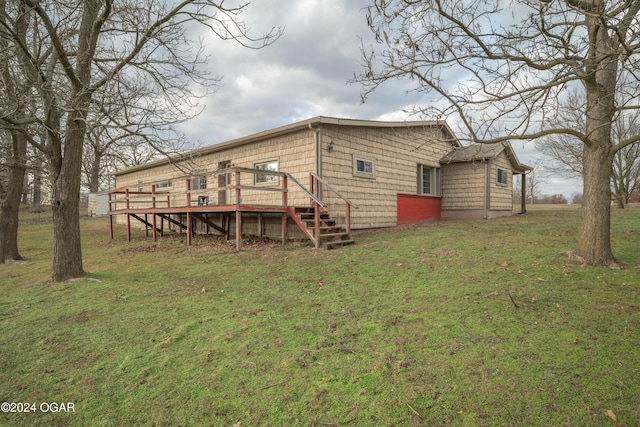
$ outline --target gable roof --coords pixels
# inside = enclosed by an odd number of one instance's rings
[[[504,151],[511,162],[514,171],[520,173],[524,173],[534,168],[521,163],[517,157],[509,141],[504,143],[486,144],[473,144],[468,146],[455,149],[443,157],[440,161],[441,164],[481,161],[487,161],[496,158]]]
[[[322,116],[312,118],[256,133],[239,138],[193,150],[183,153],[191,157],[200,156],[217,152],[266,139],[305,129],[316,129],[323,124],[356,127],[398,128],[419,127],[439,127],[443,132],[450,143],[455,147],[461,147],[461,145],[446,122],[437,120],[433,121],[381,121],[337,118]],[[168,164],[182,160],[180,155],[172,157],[168,157],[126,169],[114,172],[112,176],[117,176],[150,168]]]

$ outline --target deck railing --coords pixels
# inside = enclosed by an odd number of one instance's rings
[[[192,232],[190,221],[192,216],[198,217],[196,212],[210,208],[213,212],[225,207],[231,208],[236,213],[236,234],[238,250],[240,246],[242,227],[242,211],[261,210],[256,204],[243,203],[243,192],[247,191],[270,192],[282,193],[280,204],[283,214],[282,226],[283,232],[283,241],[286,230],[286,212],[288,214],[290,185],[292,183],[299,188],[309,197],[314,208],[315,244],[319,244],[320,217],[321,209],[328,205],[315,194],[319,183],[345,201],[346,230],[351,233],[350,210],[358,207],[333,187],[326,181],[314,173],[310,174],[311,189],[308,188],[289,173],[285,172],[237,167],[233,167],[218,170],[207,176],[225,176],[225,185],[214,186],[201,190],[192,190],[191,177],[185,178],[184,204],[176,203],[176,196],[181,194],[175,191],[157,191],[155,184],[151,185],[151,191],[131,190],[125,186],[108,191],[108,202],[110,218],[119,213],[127,214],[128,235],[130,236],[130,215],[149,226],[149,222],[138,217],[135,213],[154,214],[152,227],[154,231],[154,240],[156,231],[155,220],[155,215],[161,212],[179,211],[183,209],[187,215],[188,234]],[[275,176],[280,178],[277,185],[245,185],[249,180],[242,181],[241,174],[250,174],[254,176],[251,182],[255,181],[255,176]],[[228,191],[233,191],[235,198],[231,203],[217,204],[209,201],[211,195],[223,190]],[[269,206],[278,207],[278,203],[274,201]],[[110,231],[113,239],[113,224]],[[197,199],[193,198],[194,195],[198,195]],[[193,204],[197,200],[197,205]]]

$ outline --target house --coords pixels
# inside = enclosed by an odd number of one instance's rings
[[[186,230],[189,237],[197,230],[235,234],[239,247],[241,234],[291,239],[309,237],[318,247],[324,243],[319,236],[323,234],[333,244],[350,242],[351,230],[401,225],[436,219],[480,216],[485,218],[512,213],[512,174],[525,174],[530,168],[519,163],[511,146],[464,148],[444,121],[392,122],[317,117],[306,120],[192,151],[179,158],[167,158],[114,173],[117,189],[110,191],[110,218],[121,223],[134,218],[156,233],[164,231],[164,224]]]

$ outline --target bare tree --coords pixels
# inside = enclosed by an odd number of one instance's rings
[[[0,263],[13,260],[19,260],[23,259],[18,250],[17,238],[18,234],[18,216],[26,169],[27,141],[23,134],[13,128],[2,128],[0,132]],[[0,37],[0,100],[0,115],[9,117],[11,121],[22,121],[26,114],[26,106],[23,94],[29,89],[29,85],[23,82],[20,74],[14,72],[16,61],[15,52],[4,38]],[[4,0],[0,0],[0,19],[6,15],[7,6]],[[23,34],[26,30],[23,22],[19,21],[14,28],[17,33]]]
[[[583,142],[572,135],[561,134],[547,136],[536,141],[536,148],[553,161],[552,166],[556,173],[572,178],[583,178]],[[629,195],[640,185],[640,143],[635,143],[623,147],[615,153],[612,168],[611,183],[613,194],[619,208],[624,208],[628,202]],[[554,122],[556,127],[574,128],[578,131],[585,128],[585,98],[578,93],[572,91],[555,118],[551,118]],[[640,134],[640,110],[623,111],[617,116],[612,128],[612,140],[614,144]]]
[[[406,77],[415,81],[415,91],[435,94],[433,106],[424,108],[419,112],[433,117],[455,115],[471,141],[490,143],[516,139],[533,139],[549,135],[572,135],[583,143],[583,213],[576,253],[589,265],[608,265],[614,263],[610,240],[610,178],[614,154],[640,139],[640,135],[633,135],[621,141],[612,141],[611,125],[622,111],[639,109],[636,100],[640,92],[637,75],[640,46],[639,1],[625,0],[523,0],[516,2],[477,0],[455,1],[433,0],[423,1],[375,0],[367,15],[368,23],[378,42],[378,47],[363,48],[364,71],[353,80],[363,83],[364,97],[388,80]],[[584,130],[552,126],[550,118],[557,114],[564,94],[570,87],[585,93]]]
[[[542,190],[541,186],[547,181],[544,175],[544,170],[542,165],[540,162],[536,162],[531,171],[527,174],[526,185],[526,194],[527,200],[529,204],[533,205],[543,197]]]
[[[59,281],[81,276],[83,272],[79,219],[79,201],[83,148],[92,112],[99,111],[108,114],[110,110],[95,103],[98,99],[121,100],[125,113],[109,118],[111,126],[121,125],[125,130],[128,123],[138,121],[150,107],[160,103],[170,106],[176,114],[190,115],[194,108],[193,102],[213,80],[202,67],[206,62],[200,41],[191,39],[186,27],[190,23],[202,24],[220,38],[234,40],[249,47],[260,48],[273,42],[281,33],[276,28],[259,37],[252,37],[238,17],[247,6],[225,7],[222,1],[200,0],[173,2],[114,0],[77,0],[68,2],[29,0],[3,0],[7,4],[6,12],[0,18],[0,36],[15,50],[22,76],[34,90],[30,92],[37,107],[30,116],[22,120],[6,114],[0,115],[5,127],[13,129],[45,154],[51,182],[54,240],[52,280]],[[147,87],[143,93],[154,93],[153,97],[139,98],[134,105],[131,97],[123,95],[137,91],[136,85]],[[43,128],[47,136],[44,142],[33,139],[27,125]],[[147,121],[149,129],[164,122],[161,115]],[[114,89],[120,97],[102,95]],[[26,31],[20,31],[19,24],[26,27]]]
[[[630,195],[635,191],[640,190],[640,143],[635,143],[626,146],[615,153],[614,158],[612,172],[612,186],[618,208],[623,208],[628,204]],[[622,117],[615,122],[613,127],[613,131],[617,141],[629,138],[633,135],[640,134],[640,112],[634,111],[634,113],[639,113],[628,117]]]

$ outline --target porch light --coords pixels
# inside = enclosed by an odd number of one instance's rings
[[[334,148],[335,144],[334,144],[333,140],[331,140],[327,147],[327,151],[330,152],[332,152]]]

